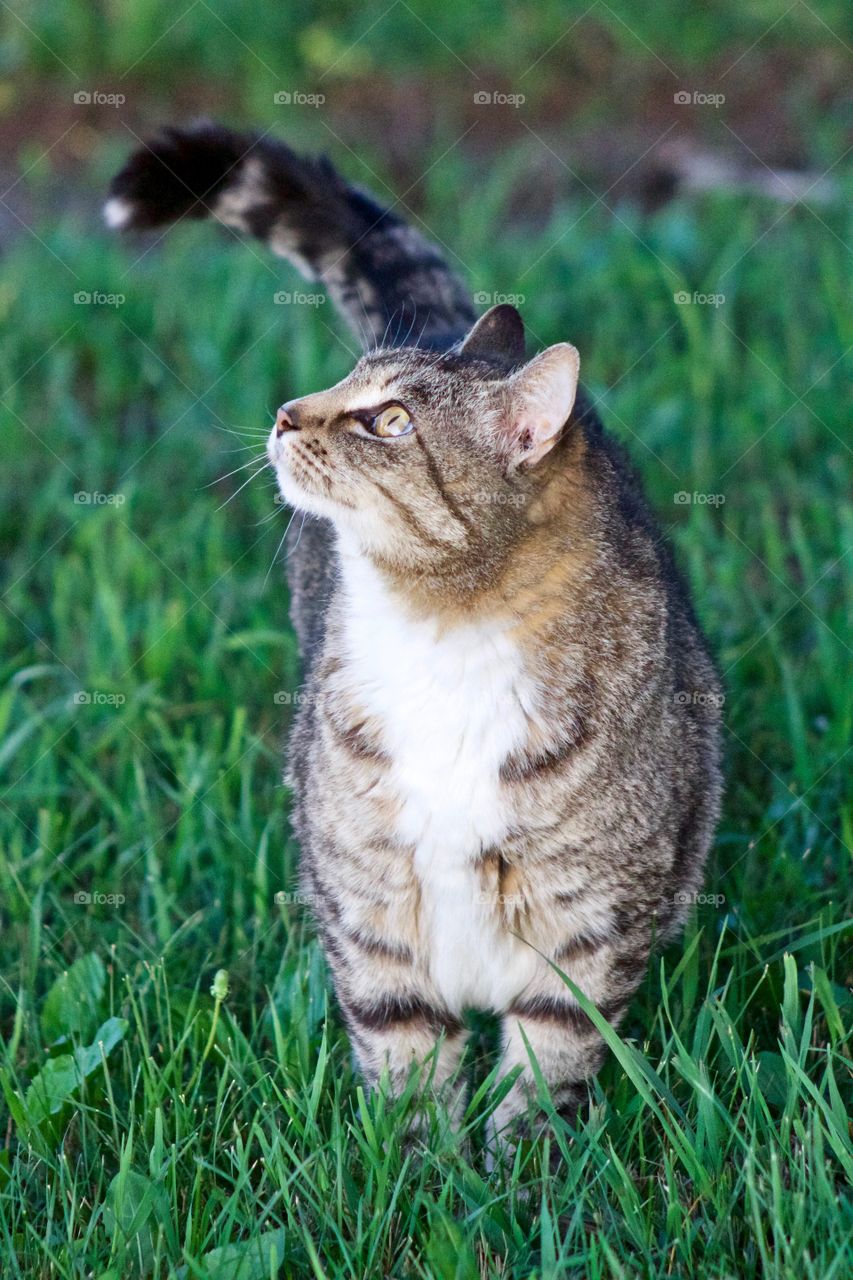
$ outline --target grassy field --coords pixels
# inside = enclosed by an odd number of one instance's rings
[[[256,111],[270,111],[269,76],[292,73],[343,82],[350,75],[443,72],[446,90],[458,69],[481,70],[485,67],[514,76],[535,61],[538,74],[525,77],[525,91],[545,93],[549,86],[547,71],[567,50],[582,60],[592,46],[606,44],[630,54],[635,69],[644,69],[647,62],[672,63],[685,70],[754,50],[795,49],[800,57],[809,50],[843,49],[846,9],[844,0],[785,3],[780,0],[716,0],[712,16],[702,5],[653,0],[640,7],[628,0],[532,0],[451,6],[436,0],[411,5],[404,0],[335,0],[334,4],[297,0],[287,6],[248,6],[237,0],[195,0],[177,6],[169,0],[135,0],[118,21],[107,5],[73,0],[59,7],[48,0],[28,0],[8,12],[0,46],[6,67],[30,66],[44,75],[92,76],[102,87],[111,76],[145,84],[149,95],[163,89],[172,76],[198,75],[226,82]]]
[[[442,157],[447,138],[425,159],[421,214],[478,291],[520,295],[533,344],[573,340],[605,423],[628,444],[688,575],[726,682],[727,800],[703,895],[684,940],[654,961],[595,1089],[590,1115],[487,1175],[480,1146],[490,1108],[488,1020],[478,1021],[469,1065],[476,1082],[461,1137],[448,1136],[439,1115],[420,1150],[400,1149],[408,1098],[393,1106],[361,1092],[311,927],[294,897],[297,853],[288,826],[281,749],[300,676],[277,549],[289,514],[275,503],[272,475],[253,466],[277,404],[346,373],[354,344],[325,305],[274,302],[276,291],[308,291],[285,267],[202,227],[183,227],[161,243],[117,243],[78,213],[49,216],[51,173],[37,165],[23,182],[40,216],[6,253],[0,293],[0,587],[0,1274],[11,1277],[339,1278],[772,1277],[819,1280],[849,1273],[853,1219],[845,1193],[853,1163],[849,1134],[851,981],[850,612],[848,231],[839,206],[787,208],[738,192],[672,202],[654,215],[571,198],[537,231],[513,218],[513,158],[473,192],[458,154]],[[79,6],[34,5],[29,25],[45,40],[49,23],[82,24]],[[85,178],[98,191],[125,145],[117,135]],[[546,1174],[553,1144],[565,1154],[560,1174]],[[196,69],[218,74],[215,50]],[[747,26],[761,6],[738,5]],[[170,39],[157,57],[180,57]]]

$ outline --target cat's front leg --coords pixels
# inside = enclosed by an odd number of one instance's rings
[[[387,1091],[394,1099],[402,1093],[415,1070],[417,1077],[415,1106],[399,1136],[403,1149],[417,1149],[423,1141],[435,1140],[438,1133],[450,1135],[457,1130],[464,1110],[465,1082],[459,1069],[467,1036],[464,1026],[427,990],[409,980],[389,981],[387,970],[380,980],[375,970],[368,969],[359,974],[350,967],[346,977],[336,982],[336,990],[360,1072],[371,1087]],[[439,1104],[436,1110],[425,1105],[429,1097]]]
[[[512,1144],[521,1136],[530,1136],[548,1126],[531,1057],[535,1060],[556,1111],[571,1122],[588,1096],[588,1083],[600,1068],[606,1054],[605,1041],[589,1017],[585,1014],[554,964],[590,999],[611,1025],[617,1025],[645,968],[645,952],[624,954],[618,945],[595,934],[574,933],[550,955],[550,965],[544,958],[541,968],[503,1016],[501,1072],[503,1077],[520,1068],[516,1081],[491,1118],[492,1138]]]
[[[385,1087],[395,1098],[405,1089],[414,1068],[420,1069],[419,1089],[441,1098],[454,1119],[461,1113],[464,1089],[458,1070],[468,1034],[459,1018],[447,1007],[428,976],[416,943],[400,929],[395,900],[386,881],[367,901],[352,894],[346,905],[335,903],[325,894],[317,912],[337,998],[359,1070],[370,1087]]]
[[[599,1070],[605,1054],[604,1042],[598,1032],[567,995],[531,999],[520,1012],[507,1014],[503,1021],[501,1070],[504,1077],[520,1067],[520,1072],[513,1086],[494,1113],[490,1126],[492,1138],[513,1145],[520,1137],[533,1135],[547,1129],[547,1117],[539,1098],[536,1078],[530,1061],[533,1054],[557,1113],[572,1122],[587,1096],[587,1083]]]
[[[376,1087],[386,1081],[394,1097],[405,1088],[414,1066],[421,1070],[420,1087],[439,1095],[453,1111],[459,1102],[457,1074],[467,1034],[461,1022],[428,993],[409,982],[388,985],[387,980],[377,982],[375,973],[366,974],[363,984],[351,970],[344,981],[336,982],[337,995],[361,1072],[370,1085]]]

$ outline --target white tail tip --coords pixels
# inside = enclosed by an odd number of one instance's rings
[[[114,197],[107,201],[103,209],[103,215],[107,226],[113,229],[119,229],[129,224],[132,219],[133,207],[131,203],[121,198]]]

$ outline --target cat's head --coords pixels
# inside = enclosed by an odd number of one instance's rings
[[[470,553],[495,559],[506,553],[530,522],[538,494],[553,472],[557,450],[573,409],[580,361],[575,347],[560,343],[525,362],[522,319],[512,307],[501,305],[484,314],[459,346],[441,355],[417,348],[372,351],[361,358],[352,373],[334,387],[284,404],[269,438],[268,451],[283,495],[293,507],[331,518],[345,541],[397,570],[449,571]]]

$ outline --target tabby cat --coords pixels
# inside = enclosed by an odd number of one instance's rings
[[[494,1116],[498,1132],[540,1114],[532,1052],[558,1111],[572,1117],[603,1057],[603,1040],[558,971],[564,973],[616,1026],[647,966],[651,946],[679,930],[698,886],[720,807],[720,686],[680,577],[621,448],[605,433],[578,384],[579,353],[563,342],[527,359],[521,316],[504,304],[476,319],[471,296],[435,248],[402,220],[341,179],[327,161],[299,157],[282,143],[205,124],[168,131],[132,156],[113,182],[105,217],[113,227],[137,229],[206,216],[256,237],[324,285],[366,348],[351,374],[332,388],[290,400],[279,411],[267,448],[284,498],[308,518],[294,527],[288,561],[293,618],[304,658],[306,687],[288,748],[304,889],[311,895],[344,1020],[364,1076],[400,1089],[414,1064],[429,1059],[432,1087],[457,1086],[468,1009],[492,1010],[502,1019],[502,1070],[517,1078]]]

